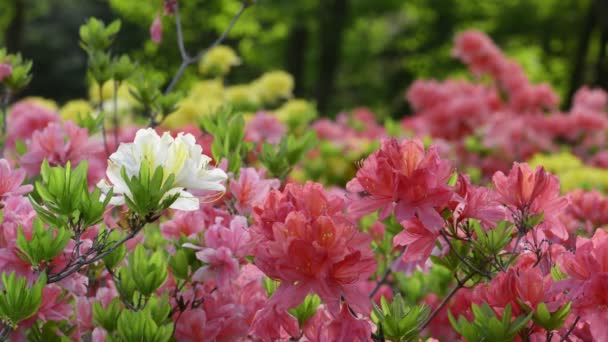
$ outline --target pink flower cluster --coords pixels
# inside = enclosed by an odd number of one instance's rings
[[[572,107],[568,113],[557,111],[558,99],[554,91],[547,84],[533,85],[518,64],[505,56],[489,37],[479,31],[465,31],[455,38],[454,55],[467,65],[475,77],[488,76],[493,82],[452,81],[418,80],[409,88],[406,96],[416,114],[402,121],[403,127],[419,135],[426,135],[450,141],[453,155],[459,165],[479,167],[488,176],[499,170],[505,171],[513,161],[526,160],[536,153],[556,151],[562,142],[574,143],[574,152],[584,160],[597,165],[608,165],[601,153],[594,157],[594,151],[606,148],[605,131],[608,127],[606,112],[608,94],[602,90],[583,87],[575,94]],[[466,141],[475,136],[479,145],[472,152]],[[478,148],[488,150],[479,155]]]
[[[341,297],[355,311],[367,315],[371,309],[369,299],[361,290],[360,283],[365,282],[375,270],[376,262],[369,246],[370,238],[359,230],[343,213],[345,203],[342,198],[326,194],[321,184],[308,182],[304,185],[288,184],[283,191],[272,190],[262,205],[254,207],[254,223],[252,227],[252,236],[255,243],[254,255],[256,266],[272,279],[280,280],[281,284],[265,306],[256,316],[253,329],[267,338],[272,339],[280,338],[285,333],[292,336],[298,336],[297,323],[293,317],[286,315],[286,310],[298,305],[310,293],[317,293],[325,303],[330,313],[335,316],[339,314]]]

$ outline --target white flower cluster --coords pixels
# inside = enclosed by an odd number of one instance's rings
[[[129,188],[121,175],[121,169],[124,167],[128,177],[138,176],[142,165],[146,162],[152,173],[159,165],[163,170],[163,182],[172,174],[174,178],[173,188],[166,193],[165,198],[179,193],[179,198],[169,207],[180,210],[191,211],[199,209],[199,199],[187,190],[204,190],[218,192],[225,192],[224,182],[228,177],[223,170],[209,166],[211,158],[202,153],[202,147],[197,145],[193,135],[180,133],[174,139],[167,131],[160,137],[152,128],[147,129],[141,129],[137,132],[133,143],[124,143],[119,146],[117,151],[110,156],[106,173],[109,184],[105,179],[99,182],[97,186],[106,192],[113,188],[114,196],[109,203],[116,205],[125,204],[125,196],[132,198]]]

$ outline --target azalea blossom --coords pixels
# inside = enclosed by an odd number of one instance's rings
[[[22,185],[25,178],[25,170],[20,169],[16,170],[11,170],[9,162],[5,159],[0,159],[0,199],[5,199],[10,196],[16,196],[24,194],[29,192],[33,189],[33,185]]]
[[[360,283],[366,281],[376,268],[376,262],[370,247],[370,237],[357,229],[343,213],[344,203],[341,198],[327,194],[321,185],[317,183],[308,182],[304,185],[288,184],[283,191],[272,190],[263,205],[254,207],[254,223],[250,229],[255,246],[254,253],[255,263],[268,277],[281,281],[281,285],[273,295],[263,314],[259,314],[254,324],[262,326],[266,324],[265,320],[300,303],[310,293],[316,293],[327,304],[329,311],[336,315],[340,313],[341,298],[350,305],[353,310],[360,313],[369,313],[371,305],[367,297],[361,290]]]
[[[363,163],[355,178],[347,184],[347,189],[352,193],[360,193],[365,194],[361,198],[350,203],[349,210],[352,214],[362,216],[381,208],[380,219],[386,218],[394,210],[395,217],[400,221],[418,217],[426,228],[436,231],[444,226],[444,221],[437,209],[447,206],[453,195],[453,190],[446,184],[453,170],[450,163],[440,158],[436,148],[432,147],[426,151],[421,141],[417,140],[405,140],[400,143],[395,139],[382,141],[381,148],[368,157]]]
[[[499,201],[512,211],[516,220],[521,220],[526,218],[530,215],[538,215],[543,214],[543,220],[539,228],[550,238],[555,238],[561,240],[567,239],[568,233],[565,226],[559,219],[559,214],[568,206],[568,198],[559,195],[559,181],[556,177],[546,172],[543,167],[539,167],[533,172],[526,163],[515,163],[507,176],[500,171],[495,174],[492,179],[499,195]]]
[[[162,166],[164,178],[163,183],[170,175],[174,176],[173,188],[166,193],[164,198],[178,194],[178,198],[169,208],[189,211],[198,210],[200,202],[189,190],[200,190],[225,193],[225,187],[223,183],[227,178],[226,172],[218,168],[214,168],[209,165],[211,158],[202,153],[202,148],[196,144],[195,138],[190,134],[180,134],[174,139],[167,131],[160,137],[152,128],[138,130],[133,143],[124,143],[120,145],[117,151],[110,156],[106,173],[107,177],[111,184],[105,180],[99,181],[98,186],[107,192],[113,186],[114,196],[109,203],[116,205],[125,204],[125,196],[131,198],[131,193],[126,182],[120,174],[123,167],[128,177],[134,177],[139,175],[142,164],[147,164],[152,171]]]

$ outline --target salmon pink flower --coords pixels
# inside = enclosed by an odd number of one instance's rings
[[[407,220],[400,222],[404,229],[393,238],[393,244],[398,247],[407,246],[407,247],[402,257],[402,261],[407,263],[414,262],[419,265],[424,264],[431,254],[435,246],[435,242],[439,236],[438,232],[427,229],[423,225],[417,218]]]
[[[590,330],[594,340],[600,341],[608,337],[608,327],[605,323],[608,319],[608,234],[598,231],[592,239],[579,239],[575,253],[565,252],[558,259],[558,265],[570,278],[561,281],[562,288],[567,290],[566,297],[572,301],[573,313],[578,314],[583,322],[589,323]]]
[[[470,182],[468,175],[459,174],[457,182],[455,186],[455,191],[457,195],[452,199],[450,207],[454,214],[454,219],[457,224],[465,219],[472,218],[479,220],[483,227],[487,229],[495,225],[497,221],[505,218],[505,211],[498,201],[496,193],[486,188],[473,186]]]
[[[446,184],[452,172],[452,168],[448,162],[440,159],[436,148],[432,147],[426,152],[420,140],[405,140],[400,143],[395,139],[384,140],[380,149],[375,152],[364,161],[355,178],[347,184],[347,189],[351,192],[364,194],[361,198],[352,201],[349,210],[354,214],[364,215],[382,208],[380,218],[386,218],[393,210],[396,217],[400,222],[417,216],[427,229],[439,230],[444,224],[443,219],[436,209],[446,207],[453,194],[452,189]]]
[[[272,279],[280,280],[285,291],[277,291],[273,296],[279,303],[286,300],[280,293],[289,293],[296,306],[309,293],[313,292],[318,294],[332,312],[338,314],[342,297],[355,311],[367,314],[371,308],[368,298],[361,290],[359,283],[365,281],[375,271],[376,263],[369,245],[371,238],[358,230],[342,212],[344,208],[344,201],[340,198],[326,193],[320,184],[308,182],[304,185],[288,184],[282,192],[272,190],[263,205],[257,206],[254,210],[254,223],[251,228],[251,232],[255,247],[253,252],[256,266]]]
[[[339,316],[334,319],[331,323],[329,323],[319,337],[320,341],[361,342],[369,341],[371,334],[371,322],[364,319],[356,319],[350,311],[347,305],[343,304]]]
[[[560,240],[564,240],[568,238],[568,232],[559,217],[560,213],[565,209],[568,204],[568,198],[559,195],[559,182],[557,177],[549,174],[540,166],[533,172],[527,164],[514,163],[512,168],[508,175],[504,175],[501,171],[495,173],[492,179],[501,202],[513,213],[515,221],[519,225],[531,215],[538,215],[543,214],[543,221],[540,228],[544,231],[545,235],[550,238],[556,238]]]

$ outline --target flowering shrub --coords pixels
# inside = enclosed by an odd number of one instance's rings
[[[202,77],[177,91],[181,72],[166,84],[152,72],[135,71],[129,56],[112,56],[109,48],[121,25],[91,19],[80,31],[82,45],[89,58],[89,73],[94,81],[90,100],[74,100],[58,109],[36,98],[10,103],[15,94],[29,82],[31,62],[0,52],[0,81],[2,85],[3,142],[0,163],[0,273],[0,340],[187,341],[362,341],[450,340],[483,341],[602,341],[608,339],[607,255],[608,245],[604,168],[607,93],[583,87],[577,94],[569,114],[557,112],[557,98],[548,85],[532,85],[516,62],[507,59],[488,37],[478,32],[464,32],[456,38],[455,55],[469,66],[477,81],[416,81],[406,94],[417,114],[402,121],[379,124],[367,108],[339,114],[336,120],[316,119],[315,105],[292,97],[293,78],[282,71],[269,72],[247,85],[225,85],[223,77],[241,62],[236,54],[218,40],[211,48],[191,57],[180,38],[181,70],[196,63]],[[165,1],[162,13],[180,26],[178,1]],[[162,40],[160,13],[150,28],[152,41]],[[230,28],[252,2],[244,1]],[[587,170],[595,170],[597,175],[587,179]]]

